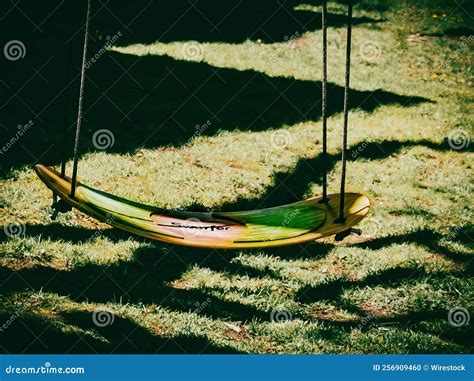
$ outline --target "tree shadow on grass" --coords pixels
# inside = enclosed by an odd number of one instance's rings
[[[314,286],[302,286],[296,295],[295,300],[301,303],[308,304],[320,301],[324,301],[359,316],[359,319],[341,322],[343,327],[350,328],[357,327],[364,331],[385,326],[403,329],[411,329],[424,332],[452,342],[460,346],[465,350],[469,350],[471,340],[469,327],[453,327],[448,320],[449,311],[439,306],[433,306],[415,307],[423,309],[414,310],[403,313],[392,314],[381,311],[370,305],[355,305],[341,298],[343,293],[348,290],[379,287],[395,288],[403,285],[414,284],[420,279],[441,284],[448,278],[460,280],[473,274],[472,258],[468,255],[446,248],[441,242],[449,241],[472,246],[472,225],[457,227],[454,233],[447,236],[428,229],[422,229],[406,234],[391,235],[351,245],[353,247],[375,250],[402,243],[414,243],[444,256],[462,266],[461,272],[443,271],[433,273],[414,263],[409,264],[405,267],[399,266],[378,271],[358,280],[352,280],[340,277]]]
[[[77,302],[86,301],[100,303],[114,302],[155,304],[181,313],[192,312],[215,319],[229,319],[243,321],[257,320],[270,321],[270,312],[260,310],[252,306],[214,296],[213,289],[203,287],[190,289],[185,282],[180,280],[184,272],[195,266],[224,274],[279,278],[277,274],[271,274],[265,269],[253,269],[232,261],[240,252],[200,250],[164,245],[154,248],[137,249],[133,261],[122,261],[109,266],[91,264],[77,267],[67,271],[58,270],[46,267],[39,267],[14,271],[4,267],[0,267],[0,277],[3,281],[2,291],[8,293],[29,290],[50,292],[66,296]],[[343,291],[351,288],[384,286],[396,287],[409,281],[415,282],[419,279],[444,279],[446,274],[432,274],[417,266],[387,269],[370,275],[359,281],[355,281],[339,278],[317,286],[301,288],[294,298],[297,303],[309,304],[321,299],[360,316],[358,320],[341,321],[324,319],[329,336],[336,326],[348,332],[355,327],[366,329],[386,324],[394,324],[405,329],[420,323],[435,324],[447,311],[439,309],[413,311],[406,314],[393,316],[374,315],[368,323],[361,320],[369,314],[377,313],[360,306],[354,306],[340,300]],[[118,341],[117,337],[122,339],[136,329],[129,322],[119,319],[119,324],[99,331],[114,347],[95,341],[87,342],[89,336],[79,342],[79,347],[70,350],[75,353],[87,353],[92,349],[106,353],[114,350],[118,353],[150,353],[152,347],[166,344],[160,340],[152,341],[152,346],[132,344],[141,342],[143,333],[141,327],[136,336],[132,335],[131,343]],[[163,353],[179,353],[179,345],[190,353],[208,343],[199,339],[183,338],[183,343],[192,343],[191,348],[187,347],[178,339],[163,348]],[[93,329],[90,312],[76,315],[65,313],[64,320],[83,329]],[[386,237],[353,245],[376,250],[401,241],[401,237]],[[431,326],[426,328],[426,333],[435,334],[463,346],[467,345],[465,338],[457,332],[443,331],[438,334]],[[444,238],[440,235],[415,234],[403,236],[403,240],[413,242]],[[282,248],[278,255],[291,258],[291,248]],[[75,336],[65,337],[64,343],[70,346],[78,341]],[[462,232],[452,239],[468,240]],[[27,348],[19,344],[7,350],[14,353],[16,348]],[[45,351],[38,342],[34,351]],[[210,346],[210,353],[222,350]],[[65,347],[60,346],[52,351],[63,351]]]
[[[441,244],[441,240],[450,241],[472,246],[474,233],[472,225],[464,225],[456,228],[453,234],[447,236],[427,228],[423,228],[406,234],[400,234],[390,235],[372,240],[355,244],[354,247],[367,248],[367,249],[376,250],[396,244],[405,243],[415,243],[437,253],[442,255],[456,263],[463,265],[465,269],[464,272],[471,275],[474,274],[474,268],[471,256],[457,252]]]
[[[116,19],[110,17],[108,8],[98,12],[94,22],[100,28],[100,32],[104,35],[113,35],[118,30],[123,30],[123,36],[118,44],[142,43],[196,40],[202,42],[218,42],[239,43],[248,40],[260,40],[266,43],[283,42],[292,38],[296,38],[309,31],[313,31],[321,28],[321,13],[311,10],[295,10],[294,7],[300,4],[300,1],[290,0],[279,2],[268,0],[261,0],[257,2],[250,0],[234,0],[223,3],[217,3],[211,0],[200,0],[191,3],[185,0],[179,0],[171,2],[162,2],[150,4],[145,13],[141,11],[142,5],[131,2],[111,5],[111,10],[122,20],[132,20],[131,28],[124,29]],[[347,19],[346,15],[329,12],[327,22],[330,28],[346,27]],[[362,16],[354,19],[354,25],[377,23],[384,20]]]
[[[453,327],[448,321],[449,311],[439,306],[414,306],[412,311],[394,313],[382,311],[370,305],[356,305],[342,299],[343,292],[348,290],[383,286],[387,288],[395,288],[403,284],[415,283],[420,279],[428,279],[432,281],[443,281],[448,276],[462,279],[463,275],[450,273],[440,273],[434,274],[428,273],[422,268],[409,268],[397,267],[384,270],[370,275],[359,281],[353,281],[339,278],[317,286],[307,286],[300,289],[296,297],[297,301],[305,304],[309,304],[319,301],[324,301],[337,308],[342,309],[357,316],[359,318],[335,322],[331,319],[322,319],[318,318],[315,320],[327,322],[331,325],[337,325],[349,330],[356,328],[365,331],[376,329],[383,329],[388,330],[393,329],[421,331],[429,335],[435,336],[459,346],[461,352],[468,352],[472,342],[470,326],[466,326],[458,328]],[[438,348],[433,352],[439,352]]]
[[[393,315],[386,316],[380,315],[373,315],[372,312],[356,306],[351,306],[346,309],[361,316],[361,320],[355,320],[351,322],[346,322],[344,326],[351,328],[356,327],[364,332],[382,328],[386,330],[394,329],[405,330],[411,330],[415,332],[423,332],[429,335],[438,337],[445,341],[452,343],[460,347],[460,353],[469,353],[472,341],[471,333],[469,327],[460,328],[452,326],[447,319],[449,311],[442,308],[433,308],[429,310],[415,311]],[[439,349],[433,349],[431,353],[439,353]]]
[[[184,354],[239,353],[234,348],[223,346],[218,346],[212,343],[205,337],[189,335],[166,336],[156,335],[129,319],[116,316],[102,327],[95,325],[93,313],[88,311],[66,312],[58,313],[51,317],[29,314],[22,314],[18,316],[15,311],[3,311],[0,315],[0,321],[12,321],[8,328],[3,331],[0,352],[7,353],[79,353],[92,354],[96,353],[119,354],[144,353],[155,354],[163,353],[168,354]],[[159,321],[157,325],[159,330]]]
[[[90,301],[102,303],[119,300],[123,303],[155,303],[163,307],[182,312],[196,312],[202,315],[220,319],[230,319],[248,322],[254,318],[268,320],[270,315],[249,305],[218,298],[212,295],[211,290],[204,288],[189,288],[183,283],[175,283],[185,271],[194,266],[208,267],[217,271],[248,274],[248,269],[229,262],[229,257],[214,253],[214,257],[203,260],[203,255],[209,256],[209,251],[177,252],[169,247],[164,246],[159,249],[139,249],[135,252],[133,261],[120,261],[108,266],[93,264],[78,266],[71,270],[59,270],[48,267],[39,267],[14,271],[5,267],[0,267],[0,279],[4,279],[2,291],[15,291],[27,289],[40,290],[66,295],[77,301]],[[264,272],[259,273],[257,269],[252,269],[252,273],[264,276]]]
[[[275,174],[273,184],[266,189],[263,195],[252,199],[240,199],[235,202],[226,203],[220,208],[224,211],[237,210],[247,210],[259,208],[270,207],[300,201],[308,191],[311,183],[322,184],[323,155],[319,153],[316,157],[308,159],[300,159],[291,171],[280,172]],[[354,145],[348,148],[348,161],[365,160],[381,160],[390,157],[402,149],[420,146],[443,152],[451,150],[451,148],[447,142],[440,143],[436,143],[426,140],[409,141],[387,140],[376,142],[365,142]],[[328,155],[328,171],[332,170],[340,160],[340,153]]]
[[[360,280],[355,281],[345,278],[336,278],[324,283],[319,284],[315,286],[306,286],[301,288],[295,298],[302,303],[310,303],[319,300],[335,300],[339,298],[344,290],[355,286],[360,287],[373,287],[379,285],[385,285],[389,287],[395,287],[400,285],[407,280],[425,278],[429,279],[444,278],[447,273],[433,273],[427,272],[424,268],[411,264],[407,267],[397,267],[385,269],[371,274]],[[472,234],[472,225],[458,227],[456,234],[449,236],[444,235],[425,228],[405,234],[390,235],[364,242],[353,244],[351,247],[368,249],[373,250],[379,250],[389,246],[405,243],[414,243],[442,255],[455,262],[464,266],[463,274],[469,275],[473,273],[472,260],[471,256],[460,253],[440,245],[440,241],[448,239],[455,242],[461,243],[472,244],[470,237]],[[449,273],[451,275],[456,277],[461,275]]]
[[[430,33],[426,34],[427,36],[440,37],[450,37],[454,38],[461,37],[465,37],[465,38],[473,35],[474,33],[474,29],[470,27],[464,26],[457,26],[459,27],[454,27],[443,30],[444,31]]]
[[[212,0],[177,0],[165,2],[152,0],[136,2],[121,0],[92,2],[90,29],[91,37],[104,43],[112,37],[118,35],[118,44],[144,43],[180,41],[188,41],[236,43],[258,39],[266,43],[283,42],[309,31],[313,31],[321,28],[321,13],[315,10],[294,8],[301,4],[301,0],[288,0],[276,2],[271,0],[261,0],[257,2],[250,0],[229,0],[225,2],[216,2]],[[86,13],[87,2],[58,2],[45,5],[33,0],[22,0],[21,4],[5,4],[5,9],[0,9],[5,30],[13,30],[30,35],[40,41],[49,37],[48,33],[55,32],[70,39],[76,36],[82,36]],[[347,18],[344,13],[334,13],[328,12],[327,24],[329,28],[346,27]],[[376,19],[364,16],[353,19],[353,25],[370,24],[385,21],[380,17]],[[312,2],[319,6],[321,1]]]
[[[203,62],[177,61],[169,57],[149,56],[140,57],[106,51],[87,71],[86,91],[84,103],[84,123],[81,138],[80,154],[99,150],[94,134],[99,130],[109,130],[113,137],[113,143],[106,151],[110,153],[132,153],[141,148],[152,148],[169,145],[180,146],[187,143],[194,137],[203,135],[212,136],[221,131],[261,131],[318,119],[321,113],[321,82],[279,77],[270,77],[260,72],[214,67]],[[8,146],[8,150],[2,154],[2,167],[5,171],[39,161],[48,164],[59,163],[63,150],[69,159],[72,154],[73,131],[79,73],[77,67],[70,73],[64,73],[64,63],[45,57],[46,64],[35,63],[35,55],[6,70],[15,70],[12,79],[6,79],[5,97],[1,104],[5,117],[2,122],[1,146]],[[361,91],[352,89],[350,93],[350,107],[370,111],[384,104],[397,104],[406,107],[430,100],[422,97],[410,97],[381,90]],[[328,115],[342,112],[344,88],[331,83],[328,88]],[[19,125],[27,125],[30,119],[33,124],[16,140]],[[17,94],[17,82],[24,85],[21,89],[21,95]],[[67,139],[64,144],[60,139],[65,130]],[[41,67],[40,75],[35,73],[36,65]]]
[[[344,290],[354,287],[373,287],[377,285],[385,285],[389,287],[395,287],[401,284],[408,279],[416,277],[417,278],[430,275],[424,269],[420,268],[407,268],[397,267],[384,270],[367,276],[361,280],[355,281],[349,280],[345,278],[339,278],[314,286],[305,286],[300,289],[297,294],[296,299],[303,303],[311,303],[318,300],[335,300],[340,297]]]
[[[215,14],[221,22],[222,12],[226,13],[228,5],[247,12],[260,6],[263,13],[258,17],[272,16],[272,8],[270,0],[258,5],[236,0],[233,5],[214,3],[202,13],[199,9],[204,2],[179,1],[166,3],[150,1],[146,4],[120,1],[97,3],[92,16],[90,51],[89,58],[97,62],[88,61],[90,68],[87,72],[85,122],[82,151],[92,149],[91,133],[106,126],[116,135],[116,152],[133,151],[142,146],[153,147],[186,142],[195,132],[195,126],[212,119],[224,103],[230,100],[229,95],[236,96],[239,89],[252,78],[248,75],[239,75],[237,70],[219,70],[204,64],[177,62],[170,58],[157,59],[148,57],[138,58],[102,51],[108,35],[111,39],[121,32],[120,42],[156,40],[160,29],[188,33],[193,40],[192,26],[203,33],[210,24],[206,20],[206,13]],[[85,11],[86,2],[62,2],[57,8],[26,0],[19,4],[8,3],[1,14],[5,32],[4,41],[21,41],[27,53],[19,60],[0,60],[0,71],[10,73],[0,81],[0,108],[2,112],[0,146],[8,148],[7,152],[2,151],[1,176],[5,176],[10,169],[42,160],[48,163],[58,163],[63,147],[69,158],[73,139],[71,132],[63,145],[60,135],[66,129],[74,125],[78,90],[83,38],[82,33]],[[245,115],[255,104],[255,98],[248,103],[238,97],[227,110],[235,109],[234,121],[238,125],[239,115]],[[223,23],[229,30],[239,33],[246,22],[250,21],[257,13],[251,12],[236,23]],[[225,118],[213,119],[213,132],[227,128]],[[26,126],[30,120],[33,126],[17,140],[18,125]],[[276,5],[283,14],[289,3]],[[128,148],[120,144],[135,136]],[[282,24],[277,27],[283,40]],[[163,18],[165,22],[156,23],[156,18]],[[205,86],[198,94],[195,89]],[[265,100],[261,105],[260,111],[265,108]],[[299,30],[291,27],[291,34]],[[245,127],[245,122],[241,120],[240,127]],[[295,21],[287,14],[289,20]]]
[[[118,242],[126,240],[130,238],[130,234],[126,232],[116,229],[102,229],[104,230],[89,229],[77,226],[70,226],[61,224],[57,222],[53,222],[47,225],[33,224],[24,224],[23,227],[22,238],[32,237],[56,241],[62,241],[75,244],[84,243],[99,236],[106,238],[113,242]],[[0,234],[0,243],[6,242],[9,238],[4,234]]]

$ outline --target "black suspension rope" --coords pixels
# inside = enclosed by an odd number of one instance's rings
[[[344,91],[344,113],[343,136],[343,140],[341,152],[341,157],[342,167],[341,178],[340,199],[339,216],[336,222],[343,223],[345,220],[344,210],[345,196],[346,164],[348,125],[349,97],[350,69],[351,46],[352,32],[352,0],[348,0],[348,8],[347,31],[346,54],[345,86]]]
[[[322,5],[322,25],[323,65],[322,99],[322,111],[323,133],[323,141],[322,164],[323,169],[322,182],[322,198],[321,202],[325,203],[328,201],[327,194],[327,174],[328,166],[327,143],[327,0],[323,0]]]
[[[61,139],[60,154],[61,160],[60,171],[60,175],[63,179],[65,177],[66,167],[66,149],[67,143],[66,139],[68,134],[69,127],[62,129]],[[64,117],[64,126],[69,126],[69,115],[71,107],[71,91],[68,86],[66,90],[66,101]],[[66,82],[69,81],[69,77],[72,71],[71,69],[72,63],[72,51],[71,46],[72,45],[68,44],[68,49],[66,69]]]
[[[73,168],[71,182],[71,191],[70,196],[72,199],[75,195],[77,180],[78,161],[79,151],[80,134],[82,118],[82,113],[84,92],[85,72],[86,68],[87,52],[89,30],[90,16],[91,4],[91,0],[88,0],[87,7],[86,23],[85,25],[84,42],[83,57],[81,69],[80,89],[79,96],[78,112],[77,117],[76,131],[74,144],[73,161]]]

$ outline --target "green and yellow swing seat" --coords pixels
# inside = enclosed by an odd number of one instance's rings
[[[58,172],[51,168],[38,164],[35,169],[39,177],[52,191],[69,205],[107,224],[131,233],[166,242],[197,247],[218,248],[247,248],[280,246],[301,243],[341,233],[358,223],[369,211],[370,203],[368,197],[355,193],[346,193],[344,210],[346,218],[343,224],[334,222],[339,214],[339,194],[328,195],[328,203],[320,203],[320,198],[312,198],[291,204],[265,209],[235,212],[206,212],[168,211],[124,199],[92,188],[79,182],[77,184],[74,198],[70,197],[71,189],[71,180],[67,177],[62,178]]]

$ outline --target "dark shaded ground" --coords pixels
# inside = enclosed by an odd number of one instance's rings
[[[158,38],[141,35],[145,32],[155,34],[162,24],[154,19],[162,17],[169,22],[173,18],[170,14],[177,12],[194,19],[185,21],[186,28],[174,23],[167,35],[172,36],[172,30],[183,31],[193,35],[193,24],[198,28],[204,40],[212,40],[212,33],[206,30],[198,17],[203,17],[198,7],[202,6],[210,12],[209,16],[221,20],[231,3],[209,6],[200,1],[193,3],[178,1],[164,7],[163,2],[153,2],[140,16],[155,20],[151,29],[149,23],[136,19],[131,30],[116,28],[122,18],[135,16],[141,7],[128,2],[103,3],[92,19],[89,57],[99,54],[97,62],[90,65],[87,73],[81,153],[93,149],[90,139],[96,130],[106,128],[113,132],[116,143],[110,152],[132,152],[141,147],[153,147],[182,144],[188,141],[196,131],[196,125],[212,122],[203,134],[214,135],[217,131],[238,129],[255,131],[320,118],[320,82],[269,77],[262,73],[215,68],[204,63],[183,62],[164,57],[137,57],[101,51],[108,36],[113,38],[120,30],[122,34],[117,43],[129,43],[132,35],[138,43]],[[59,162],[62,150],[70,157],[76,115],[82,45],[83,8],[65,2],[52,9],[27,1],[16,5],[3,5],[5,32],[1,37],[0,44],[19,39],[25,46],[25,58],[11,61],[1,56],[0,72],[9,73],[0,80],[0,146],[5,146],[16,135],[17,127],[32,121],[33,125],[8,151],[1,153],[0,176],[5,176],[10,168],[41,161],[50,164]],[[275,5],[279,11],[275,13],[269,2],[238,1],[236,10],[223,25],[229,26],[229,32],[250,36],[250,24],[255,23],[271,29],[299,31],[290,24],[296,20],[287,8],[294,5],[293,1]],[[421,98],[411,98],[384,91],[364,92],[352,90],[350,106],[370,111],[381,105],[395,103],[407,106],[428,100]],[[329,87],[329,114],[342,111],[343,88],[332,84]],[[329,22],[336,27],[344,21],[333,15]],[[62,133],[68,129],[66,144],[62,144]],[[267,17],[269,22],[260,24],[262,17]],[[356,22],[373,22],[373,20],[357,19]],[[223,34],[219,41],[231,40]],[[189,12],[182,12],[184,6],[190,8]],[[279,13],[289,16],[282,20]],[[321,15],[312,14],[318,21]],[[169,40],[180,39],[176,35]]]
[[[1,333],[0,353],[19,353],[30,354],[43,353],[66,354],[71,353],[92,354],[97,353],[120,354],[136,353],[169,354],[237,353],[236,349],[213,345],[206,337],[190,336],[173,336],[172,340],[168,338],[154,335],[132,321],[115,316],[112,324],[102,327],[97,327],[93,321],[92,312],[84,311],[80,312],[58,314],[53,317],[34,315],[19,316],[15,318],[13,324]],[[61,328],[65,329],[67,323],[83,330],[93,330],[102,338],[81,332],[73,332],[69,329],[65,332],[61,332]],[[0,321],[6,321],[17,315],[6,312],[0,312]]]

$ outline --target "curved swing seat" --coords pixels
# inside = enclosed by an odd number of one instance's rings
[[[302,243],[343,232],[355,225],[368,213],[370,206],[369,200],[366,196],[355,193],[346,193],[344,206],[346,219],[343,223],[335,223],[339,209],[339,194],[328,195],[328,203],[320,203],[321,198],[312,198],[291,204],[265,209],[236,212],[205,212],[169,211],[127,200],[92,188],[78,182],[74,198],[70,197],[71,181],[68,177],[62,178],[58,172],[51,168],[38,164],[34,167],[40,178],[54,193],[71,206],[105,223],[128,232],[164,242],[197,247],[216,248],[226,248],[230,249],[281,246]]]

